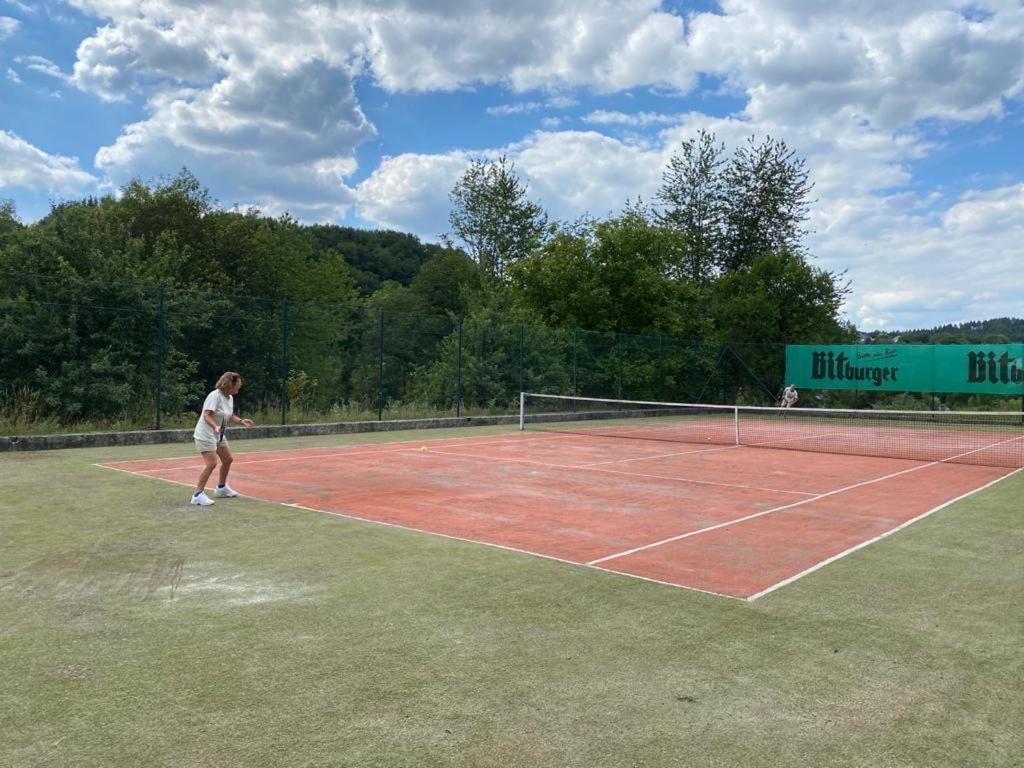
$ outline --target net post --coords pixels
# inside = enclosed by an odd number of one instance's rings
[[[526,393],[522,391],[520,393],[519,420],[519,427],[520,431],[525,430],[525,397]]]
[[[734,424],[735,444],[740,446],[739,416],[739,407],[734,405]]]

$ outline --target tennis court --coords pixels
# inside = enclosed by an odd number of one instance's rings
[[[901,419],[897,425],[823,420],[821,414],[772,414],[772,425],[761,419],[743,429],[749,444],[739,441],[739,425],[728,412],[668,413],[663,405],[638,416],[636,403],[610,415],[608,401],[592,401],[589,413],[536,416],[525,430],[508,434],[359,446],[237,453],[231,479],[245,497],[475,542],[733,598],[757,598],[1018,471],[1024,463],[1024,428],[1010,417],[980,424]],[[109,463],[102,466],[191,486],[202,462],[195,455],[169,459]],[[236,503],[224,500],[217,509]]]

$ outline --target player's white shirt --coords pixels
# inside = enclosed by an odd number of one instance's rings
[[[790,406],[795,404],[798,398],[798,393],[795,389],[787,387],[784,391],[783,396],[783,405]]]
[[[214,389],[205,399],[199,419],[194,432],[194,439],[205,442],[218,442],[218,433],[207,422],[203,415],[208,410],[214,412],[216,423],[226,425],[229,421],[233,413],[233,396],[225,395],[218,389]]]

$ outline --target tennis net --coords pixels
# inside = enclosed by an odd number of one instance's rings
[[[1024,413],[1014,412],[896,411],[753,407],[618,400],[522,393],[520,404],[520,429],[559,432],[601,437],[622,438],[714,445],[733,445],[938,462],[946,462],[1018,468],[1024,467]]]

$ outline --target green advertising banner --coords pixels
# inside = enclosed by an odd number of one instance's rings
[[[1024,344],[956,345],[786,345],[786,383],[809,389],[848,389],[915,392],[973,393],[1012,396],[1024,396]]]

